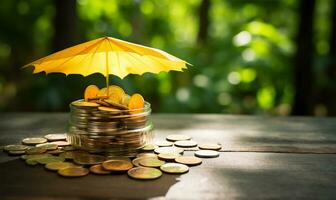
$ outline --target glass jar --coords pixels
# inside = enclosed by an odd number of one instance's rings
[[[88,151],[94,153],[104,153],[115,156],[131,156],[137,153],[143,146],[152,141],[153,137],[153,125],[150,119],[151,110],[149,102],[145,102],[144,108],[132,110],[125,110],[111,109],[103,110],[97,106],[79,106],[75,103],[84,100],[79,100],[70,104],[70,117],[67,138],[68,142],[72,144],[76,148]]]

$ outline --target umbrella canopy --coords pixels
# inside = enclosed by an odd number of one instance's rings
[[[157,73],[164,71],[166,72],[171,70],[182,71],[182,69],[186,68],[188,63],[161,50],[140,45],[124,41],[110,37],[103,37],[68,48],[45,57],[24,66],[25,67],[34,66],[34,73],[44,72],[49,73],[61,72],[67,75],[72,74],[80,74],[84,76],[87,76],[94,73],[100,73],[106,76],[108,85],[108,75],[112,74],[117,76],[123,78],[129,74],[142,74],[146,72]]]

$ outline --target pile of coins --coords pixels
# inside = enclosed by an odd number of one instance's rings
[[[133,154],[147,143],[153,138],[152,132],[153,126],[149,118],[151,111],[150,104],[144,101],[143,97],[139,94],[134,94],[131,96],[125,93],[123,89],[118,86],[114,85],[101,89],[94,85],[89,85],[84,92],[84,100],[73,101],[70,106],[71,109],[68,133],[68,141],[74,146],[81,149],[92,152],[108,152],[112,155],[125,156],[129,156]]]
[[[189,171],[190,166],[194,166],[199,165],[203,162],[201,158],[214,158],[219,156],[220,144],[199,144],[186,135],[168,135],[165,141],[158,141],[154,144],[148,144],[143,147],[140,152],[132,157],[118,156],[110,156],[99,154],[93,154],[83,150],[79,150],[66,141],[66,134],[48,134],[43,137],[31,138],[26,138],[22,140],[22,144],[14,144],[5,146],[4,149],[10,155],[15,156],[19,156],[29,165],[44,165],[46,169],[57,172],[60,175],[66,177],[80,177],[88,175],[90,173],[98,175],[109,175],[127,173],[129,177],[142,180],[156,179],[162,176],[163,172],[169,174],[183,174]],[[186,150],[195,150],[194,156],[184,156],[183,153]]]

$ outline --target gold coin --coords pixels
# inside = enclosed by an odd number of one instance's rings
[[[71,151],[76,150],[76,148],[72,146],[68,145],[70,146],[64,146],[62,150],[67,151]]]
[[[189,171],[189,167],[183,164],[175,163],[167,163],[161,166],[160,167],[160,168],[163,172],[175,174],[180,174],[185,173]]]
[[[85,168],[81,167],[77,167],[78,166],[74,167],[70,167],[58,170],[58,174],[62,176],[69,177],[76,177],[87,176],[85,175],[89,174],[89,170]]]
[[[24,151],[28,149],[28,146],[19,144],[14,144],[10,145],[6,145],[4,148],[5,151]]]
[[[146,180],[160,178],[158,177],[162,176],[162,172],[159,170],[154,168],[144,167],[136,167],[129,170],[128,171],[128,175],[132,178],[137,179],[141,179]]]
[[[45,148],[48,150],[54,150],[58,148],[58,145],[53,143],[45,143],[41,144],[37,144],[36,147],[40,147]]]
[[[139,167],[141,165],[139,163],[141,159],[145,158],[143,157],[138,157],[140,158],[136,158],[132,160],[132,164],[135,166]]]
[[[45,166],[46,169],[55,171],[66,168],[71,167],[75,166],[74,165],[73,163],[67,162],[50,162],[52,163],[47,163]]]
[[[47,139],[43,138],[39,138],[39,137],[37,138],[26,138],[22,140],[22,143],[28,145],[34,145],[43,143],[47,142]]]
[[[58,155],[64,152],[64,151],[60,149],[56,149],[54,150],[50,150],[46,152],[53,155]]]
[[[200,151],[196,151],[195,154],[194,152],[195,156],[203,158],[212,158],[217,157],[219,156],[219,152],[211,150],[198,150]]]
[[[189,147],[193,147],[197,146],[197,142],[196,142],[192,140],[180,140],[175,142],[174,141],[174,145],[180,147],[188,148]]]
[[[94,165],[89,168],[90,172],[94,173],[95,174],[101,175],[110,174],[111,172],[112,171],[108,171],[103,168],[101,164],[97,164],[99,165]]]
[[[128,94],[124,94],[122,98],[121,103],[122,104],[127,107],[128,107],[130,99],[130,96]]]
[[[102,111],[106,111],[116,113],[120,113],[120,110],[118,109],[107,107],[106,107],[101,106],[97,108]]]
[[[26,164],[31,165],[37,165],[38,163],[36,160],[32,159],[29,159],[25,160]]]
[[[217,151],[221,149],[222,148],[221,145],[217,144],[205,143],[204,144],[200,144],[198,147],[203,150],[215,150]]]
[[[173,146],[173,143],[168,141],[157,141],[155,144],[160,147],[166,147]]]
[[[128,170],[132,168],[133,166],[133,164],[131,162],[123,160],[110,160],[103,162],[102,165],[105,170],[116,172],[123,172]]]
[[[147,151],[152,151],[156,149],[157,147],[158,149],[158,146],[153,144],[146,144],[142,149],[142,150]]]
[[[187,135],[177,134],[171,134],[173,135],[168,135],[166,138],[167,140],[175,142],[175,141],[186,140],[190,140],[191,138],[191,137]]]
[[[63,157],[51,156],[52,157],[47,157],[36,159],[35,159],[38,163],[42,164],[46,164],[54,162],[63,162],[65,159]]]
[[[52,156],[51,154],[43,153],[45,154],[40,154],[26,155],[22,155],[21,158],[25,160],[28,159],[35,160],[46,157],[52,157]]]
[[[82,107],[93,107],[91,108],[99,107],[99,104],[98,104],[94,102],[79,101],[76,101],[71,103],[73,106]]]
[[[100,90],[99,89],[96,85],[90,85],[88,86],[87,86],[84,92],[84,97],[85,101],[88,101],[93,98],[96,98]]]
[[[107,156],[107,160],[123,160],[130,161],[132,160],[128,157],[120,156]]]
[[[55,141],[62,140],[66,140],[66,134],[48,134],[43,137],[45,138],[49,141]]]
[[[99,164],[105,161],[106,159],[106,157],[101,155],[85,154],[87,155],[83,154],[82,155],[78,155],[74,157],[74,161],[76,164],[83,165],[94,165]]]
[[[115,85],[112,85],[108,87],[108,91],[107,92],[107,88],[103,88],[99,91],[98,96],[109,96],[109,99],[115,100],[116,103],[121,103],[121,100],[124,94],[125,94],[124,90],[120,87]]]
[[[192,156],[183,156],[175,158],[175,162],[188,165],[197,165],[202,163],[202,159]]]
[[[66,151],[60,154],[60,156],[64,157],[66,159],[74,159],[75,157],[79,157],[84,155],[88,155],[89,153],[84,151],[76,150],[72,151]]]
[[[160,160],[156,158],[147,157],[147,158],[145,157],[141,159],[140,159],[139,163],[141,166],[148,167],[159,167],[164,164],[165,164],[165,161]]]
[[[181,156],[181,154],[177,153],[160,153],[162,154],[158,154],[158,158],[162,160],[171,161],[176,160],[174,159]]]
[[[144,108],[144,106],[145,102],[143,97],[139,94],[133,94],[130,99],[129,102],[128,108],[131,110],[135,110]]]
[[[157,148],[153,151],[158,154],[163,153],[177,153],[181,154],[185,151],[181,148],[175,147],[161,147]]]
[[[46,152],[47,150],[46,148],[42,147],[32,147],[26,150],[26,154],[41,154]]]
[[[157,155],[153,153],[140,153],[136,155],[137,158],[144,157],[152,157],[157,158]]]
[[[117,104],[114,100],[108,99],[102,101],[105,102],[108,104],[108,107],[112,107],[123,110],[128,110],[128,107],[122,104],[118,103]]]
[[[70,143],[66,141],[54,141],[49,143],[54,144],[55,144],[59,146],[59,147],[68,146],[70,145]]]
[[[8,151],[8,154],[11,155],[15,156],[18,155],[22,155],[26,153],[26,151],[22,150],[24,151],[19,150],[21,151]]]

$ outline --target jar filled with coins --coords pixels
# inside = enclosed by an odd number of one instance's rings
[[[153,139],[153,125],[150,119],[151,109],[150,104],[144,100],[140,94],[134,94],[130,96],[124,92],[122,88],[114,85],[107,88],[100,89],[92,84],[85,89],[84,99],[75,101],[70,104],[70,117],[67,138],[68,142],[72,144],[76,148],[96,153],[105,153],[109,155],[122,156],[131,156],[148,143]]]

